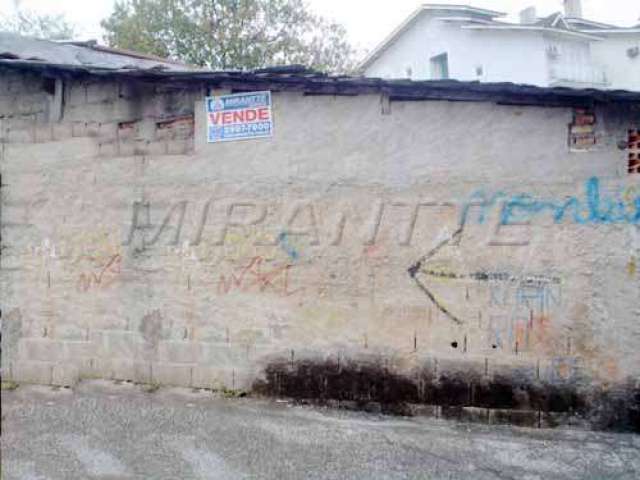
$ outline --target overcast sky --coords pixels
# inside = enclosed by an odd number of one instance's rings
[[[306,0],[316,12],[342,23],[348,30],[351,41],[360,49],[372,49],[405,18],[422,3],[430,3],[418,0]],[[0,0],[0,14],[11,13],[17,1],[23,8],[33,10],[39,13],[56,14],[61,13],[78,26],[80,40],[92,38],[102,41],[102,32],[99,24],[100,20],[110,14],[115,0]],[[584,16],[589,19],[624,26],[630,26],[638,23],[640,15],[640,0],[582,0]],[[512,19],[516,19],[519,11],[534,4],[540,16],[562,10],[562,0],[435,0],[431,3],[466,4],[509,13]]]

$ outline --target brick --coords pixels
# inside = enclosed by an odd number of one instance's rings
[[[42,362],[22,360],[14,364],[12,369],[14,381],[19,382],[41,384],[51,384],[54,364],[53,362]]]
[[[169,328],[165,328],[163,334],[165,339],[171,340],[175,340],[177,341],[186,339],[188,335],[188,327],[185,325],[174,325]]]
[[[89,122],[83,121],[74,121],[72,124],[72,136],[75,137],[84,137],[88,136]]]
[[[250,369],[232,369],[232,383],[230,388],[237,390],[249,391],[252,389],[257,377],[254,371]]]
[[[36,124],[34,131],[35,141],[39,143],[49,142],[53,140],[53,135],[52,126],[49,124]]]
[[[96,358],[69,357],[65,362],[74,364],[78,370],[78,374],[79,378],[84,378],[89,379],[98,378],[98,375],[96,373]]]
[[[6,93],[9,95],[20,94],[29,91],[29,84],[33,83],[30,82],[26,76],[21,77],[20,75],[16,75],[9,78],[6,82]]]
[[[43,319],[39,319],[29,323],[23,327],[24,336],[29,337],[40,338],[45,337],[46,333],[46,323]],[[5,261],[5,256],[3,253],[3,268]]]
[[[101,124],[100,122],[86,122],[86,126],[85,135],[89,137],[99,137]]]
[[[46,338],[22,338],[19,342],[19,358],[30,361],[41,361],[48,362],[60,360],[64,358],[64,346],[63,342]]]
[[[116,135],[119,141],[129,140],[133,139],[137,136],[138,128],[138,122],[134,121],[128,122],[119,122],[117,126]]]
[[[107,358],[95,358],[91,364],[91,377],[100,378],[111,379],[132,380],[134,375],[133,360],[127,359],[118,359],[118,360]]]
[[[228,370],[223,368],[208,366],[195,366],[193,370],[192,386],[196,388],[220,389],[225,388],[230,388],[233,380],[232,370]]]
[[[101,157],[115,157],[119,155],[117,141],[114,140],[110,141],[98,142],[98,155]]]
[[[127,380],[145,383],[151,383],[151,373],[150,364],[145,362],[139,362],[126,359],[113,359],[111,362],[111,367],[112,373],[111,378],[118,380]]]
[[[120,98],[111,103],[111,108],[110,112],[111,118],[102,120],[104,121],[117,121],[115,122],[130,121],[139,117],[139,105],[140,99],[138,98],[134,101],[126,100]]]
[[[118,122],[105,122],[98,124],[98,130],[97,135],[100,139],[105,140],[114,140],[117,138],[118,130]]]
[[[87,328],[81,328],[76,325],[68,324],[63,324],[61,325],[55,325],[53,330],[53,334],[56,339],[67,340],[74,340],[78,341],[82,340],[87,341]]]
[[[195,327],[193,336],[195,340],[199,341],[208,342],[224,342],[226,339],[226,333],[224,329],[213,327],[207,326],[205,327]]]
[[[32,128],[33,124],[35,121],[35,115],[29,115],[25,116],[12,116],[2,119],[2,127],[5,132],[12,129],[17,130],[23,130]]]
[[[0,378],[6,381],[14,381],[14,376],[13,372],[14,366],[14,362],[10,362],[3,358],[2,362],[0,362]]]
[[[48,95],[44,93],[28,94],[21,92],[21,94],[9,97],[0,97],[0,112],[13,115],[21,115],[34,114],[40,112],[44,112],[47,110],[49,100]]]
[[[167,141],[167,154],[172,155],[180,155],[187,154],[193,152],[194,148],[194,143],[193,139],[177,139]]]
[[[140,155],[138,156],[146,155],[151,155],[150,145],[150,141],[145,139],[136,139],[133,143],[133,148],[132,155]]]
[[[98,358],[92,361],[91,378],[104,378],[116,380],[122,380],[133,381],[143,383],[151,383],[151,371],[149,362],[137,361],[130,359],[104,359]]]
[[[24,160],[24,168],[40,172],[41,166],[46,164],[53,169],[56,166],[63,165],[68,169],[73,168],[77,165],[86,166],[86,159],[92,158],[97,155],[97,144],[93,139],[83,138],[74,138],[51,143],[39,144],[29,142],[26,144],[14,145],[7,145],[5,148],[5,157],[16,163],[20,160]]]
[[[168,146],[166,142],[162,141],[153,141],[147,143],[147,149],[148,155],[157,155],[159,156],[168,154]]]
[[[161,341],[158,346],[158,360],[163,362],[176,363],[198,363],[202,358],[202,344],[197,342],[185,341]]]
[[[78,381],[79,377],[79,370],[77,366],[70,364],[64,363],[66,364],[57,364],[53,366],[51,378],[51,385],[67,386],[71,386],[75,385]]]
[[[193,116],[188,116],[186,117],[181,117],[162,121],[157,123],[155,137],[160,140],[188,139],[193,138],[194,132],[194,123]]]
[[[123,82],[118,85],[118,94],[119,98],[124,99],[139,99],[142,93],[140,90],[140,86],[131,82]]]
[[[116,357],[132,359],[142,356],[145,352],[146,343],[138,332],[122,330],[103,330],[95,333],[102,337],[102,344],[101,355],[109,357]]]
[[[31,143],[35,141],[35,127],[33,124],[23,129],[8,128],[5,132],[4,138],[7,143]]]
[[[221,344],[202,344],[202,350],[201,363],[219,368],[234,367],[240,368],[246,366],[249,360],[247,354],[246,349],[237,345]]]
[[[152,365],[152,381],[164,385],[180,386],[185,387],[190,387],[192,383],[192,377],[194,365],[184,364],[177,364],[154,362]]]
[[[141,383],[152,383],[152,373],[151,362],[134,362],[134,376],[133,381]]]
[[[119,156],[133,156],[136,149],[136,144],[135,140],[130,139],[126,138],[125,139],[119,138],[117,145],[117,151]]]
[[[575,118],[575,125],[582,126],[595,124],[596,119],[594,115],[592,114],[580,113],[576,113]]]
[[[100,82],[88,83],[86,86],[86,99],[87,103],[102,103],[116,100],[119,96],[119,90],[117,82]]]
[[[578,125],[576,126],[572,126],[571,129],[571,133],[576,134],[592,134],[594,131],[594,127],[590,125]]]
[[[97,351],[97,347],[94,342],[86,341],[64,341],[63,344],[63,354],[65,359],[70,359],[74,360],[87,359],[95,356]]]
[[[3,89],[0,91],[0,95],[5,96],[13,94],[13,86],[18,86],[19,87],[26,77],[26,75],[16,73],[3,70],[0,76],[0,87]]]
[[[197,366],[193,367],[192,387],[203,388],[220,389],[224,388],[238,390],[250,391],[256,379],[254,372],[250,369],[238,368],[222,368],[206,366]]]
[[[73,136],[73,123],[62,122],[64,123],[51,123],[52,139],[55,141],[68,139]]]
[[[85,104],[87,99],[87,91],[85,83],[75,82],[67,83],[65,102],[66,106],[69,107],[77,106]]]

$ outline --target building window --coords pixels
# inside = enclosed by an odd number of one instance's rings
[[[431,79],[437,80],[448,79],[449,77],[448,56],[447,52],[442,54],[438,55],[431,58],[430,61]]]
[[[628,133],[628,174],[640,174],[640,129],[630,129]]]

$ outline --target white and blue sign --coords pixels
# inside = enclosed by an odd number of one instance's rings
[[[273,132],[273,126],[271,104],[271,92],[267,91],[225,95],[214,97],[207,97],[205,101],[207,117],[207,135],[209,143],[238,140],[271,137]]]

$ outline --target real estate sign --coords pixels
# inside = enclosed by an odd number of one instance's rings
[[[267,91],[256,92],[207,97],[205,101],[207,117],[207,136],[210,143],[217,142],[270,137],[272,136],[273,126],[271,104],[271,92]]]

